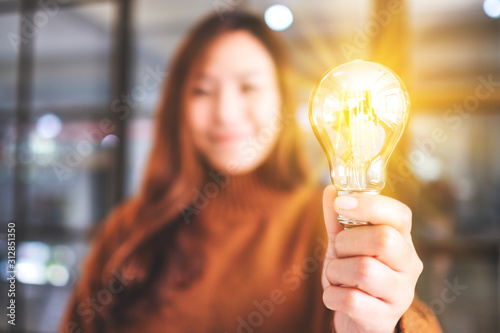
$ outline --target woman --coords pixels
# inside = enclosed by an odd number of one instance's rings
[[[227,12],[221,22],[216,14],[206,19],[191,32],[173,60],[157,114],[154,144],[141,192],[113,212],[99,234],[68,308],[62,327],[63,332],[392,332],[441,332],[436,320],[424,305],[413,299],[415,284],[423,266],[412,245],[410,233],[411,213],[406,206],[394,200],[380,196],[355,196],[336,199],[332,186],[325,189],[322,202],[320,191],[310,184],[299,149],[299,138],[287,89],[286,62],[281,43],[260,19],[246,13]],[[336,220],[337,213],[371,222],[376,225],[342,231]],[[321,201],[327,233],[323,224]]]

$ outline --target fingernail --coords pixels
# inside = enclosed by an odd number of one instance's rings
[[[346,210],[350,210],[355,209],[358,205],[358,199],[354,197],[350,196],[341,196],[336,198],[336,204],[339,209]]]

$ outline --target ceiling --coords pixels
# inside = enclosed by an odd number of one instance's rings
[[[404,25],[408,27],[404,38],[409,40],[409,51],[411,84],[421,90],[423,96],[437,89],[450,91],[450,86],[459,86],[460,94],[474,86],[477,75],[500,72],[499,65],[500,20],[487,17],[482,8],[482,0],[408,0]],[[116,20],[116,3],[112,1],[98,1],[94,3],[62,9],[37,30],[35,45],[35,96],[40,89],[45,92],[48,100],[53,100],[47,86],[61,76],[69,78],[77,77],[82,81],[73,87],[89,91],[88,96],[104,90],[108,84],[110,57],[113,45],[113,33]],[[284,0],[279,2],[289,7],[294,15],[294,22],[291,27],[281,33],[290,44],[291,54],[300,75],[304,78],[303,84],[304,92],[326,70],[348,60],[341,49],[342,43],[353,43],[361,31],[366,31],[369,22],[374,20],[373,15],[374,8],[372,0],[314,0],[310,1]],[[164,68],[183,36],[192,25],[205,15],[223,8],[238,7],[246,8],[262,15],[265,9],[277,2],[266,0],[203,0],[166,1],[162,0],[134,0],[133,5],[133,16],[134,78],[140,78],[147,66],[160,66]],[[15,75],[17,55],[8,36],[18,30],[20,20],[18,13],[0,14],[0,30],[3,37],[0,41],[0,87],[11,91],[2,98],[7,99],[12,95],[12,79]],[[401,45],[392,45],[394,52],[400,52]],[[79,98],[66,89],[69,98]],[[80,98],[86,98],[84,94],[79,93]],[[62,91],[60,86],[53,91]]]

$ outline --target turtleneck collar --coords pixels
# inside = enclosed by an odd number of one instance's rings
[[[250,211],[257,212],[266,212],[272,209],[280,201],[284,200],[296,190],[288,190],[278,189],[269,184],[267,184],[258,171],[244,174],[232,175],[222,172],[212,171],[206,174],[205,180],[199,190],[200,205],[205,207],[199,212],[204,216],[244,214]]]

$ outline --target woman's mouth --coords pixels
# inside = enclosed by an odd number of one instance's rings
[[[213,134],[210,136],[211,140],[214,144],[221,145],[231,145],[238,144],[244,141],[245,140],[250,138],[250,136],[242,133],[236,132],[224,132],[222,133],[217,133]]]

